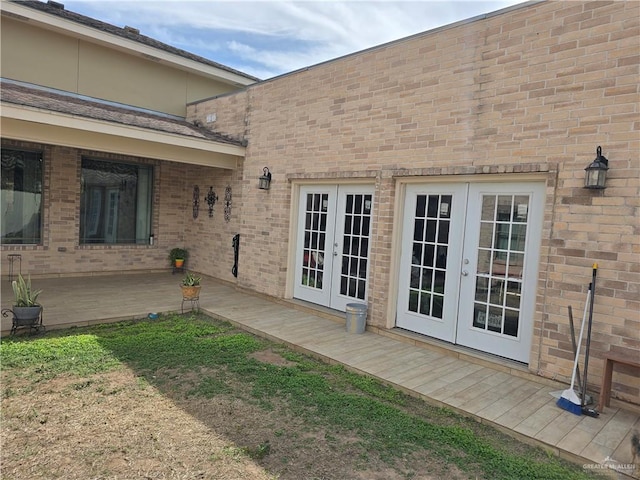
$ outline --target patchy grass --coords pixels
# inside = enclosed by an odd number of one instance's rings
[[[52,332],[44,336],[3,340],[1,345],[2,367],[3,478],[171,478],[392,479],[467,478],[506,479],[594,479],[590,473],[537,449],[521,444],[493,429],[443,409],[434,408],[366,376],[356,375],[339,366],[325,364],[203,316],[173,316],[154,321],[131,322]]]

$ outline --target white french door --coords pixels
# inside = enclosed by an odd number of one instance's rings
[[[368,285],[369,271],[370,242],[372,223],[373,197],[373,187],[356,185],[318,185],[300,187],[297,246],[296,251],[294,297],[338,310],[344,311],[349,302],[366,302]]]
[[[455,342],[457,307],[457,293],[459,286],[459,266],[461,262],[467,187],[461,183],[457,185],[409,185],[406,189],[405,211],[398,302],[397,326],[403,328],[450,342]]]
[[[537,274],[544,202],[544,183],[529,182],[512,184],[484,183],[472,184],[407,186],[397,313],[397,326],[447,341],[524,362],[528,362],[532,336]]]

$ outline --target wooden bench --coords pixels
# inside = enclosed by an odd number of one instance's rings
[[[601,412],[603,411],[605,406],[610,406],[610,398],[612,383],[613,368],[615,364],[625,365],[640,369],[640,358],[634,358],[630,355],[625,356],[619,353],[609,352],[602,357],[605,363],[600,394],[599,407]]]

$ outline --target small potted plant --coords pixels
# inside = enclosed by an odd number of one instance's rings
[[[41,315],[42,307],[37,301],[38,297],[43,290],[33,290],[30,277],[26,280],[19,274],[16,280],[12,280],[12,287],[14,294],[14,304],[12,310],[14,321],[12,331],[20,327],[24,327],[28,326],[34,328],[39,328],[41,321]]]
[[[201,287],[200,283],[202,278],[188,271],[182,279],[181,284],[183,299],[190,300],[199,298],[199,295]]]
[[[175,268],[183,268],[185,262],[188,258],[188,251],[183,248],[176,247],[176,248],[171,249],[168,256],[171,266]]]

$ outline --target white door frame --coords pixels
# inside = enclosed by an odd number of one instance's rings
[[[522,333],[522,341],[518,345],[519,356],[518,360],[527,363],[531,351],[536,303],[538,271],[540,260],[540,247],[542,234],[547,174],[531,173],[533,174],[503,174],[498,177],[493,175],[481,176],[474,175],[444,176],[436,178],[429,178],[426,182],[424,177],[410,177],[398,179],[396,186],[396,205],[395,209],[392,244],[393,255],[391,268],[394,273],[389,284],[389,295],[390,301],[388,307],[387,328],[398,326],[398,319],[400,308],[398,299],[403,286],[401,275],[403,260],[402,256],[403,234],[403,227],[405,223],[405,217],[412,215],[405,204],[407,190],[412,188],[415,183],[427,188],[450,184],[465,183],[472,185],[480,185],[488,183],[496,185],[516,186],[531,183],[536,191],[532,207],[532,231],[535,235],[527,237],[527,254],[530,258],[525,275],[531,284],[527,285],[526,292],[522,305],[522,311],[528,315],[524,322]],[[484,350],[495,354],[505,356],[500,349],[491,348]],[[461,323],[460,321],[456,323],[455,339],[457,337]],[[465,211],[465,221],[468,222],[469,215]],[[462,278],[462,264],[459,276]],[[462,300],[461,293],[458,300]]]
[[[463,262],[469,262],[462,267],[465,274],[461,276],[459,317],[456,343],[525,363],[529,362],[533,332],[534,313],[535,309],[542,225],[543,225],[545,184],[539,182],[499,183],[471,185],[469,193],[467,218],[476,220],[467,223],[463,255]],[[501,272],[506,276],[503,285],[521,282],[521,294],[518,311],[518,335],[508,335],[492,332],[489,328],[481,329],[473,326],[474,308],[474,300],[476,293],[479,239],[480,235],[480,219],[482,212],[482,198],[484,194],[506,196],[529,196],[528,204],[514,205],[514,209],[526,219],[526,231],[523,260],[523,265],[517,267],[518,273],[510,280],[509,272]],[[505,286],[498,296],[509,298],[508,287]]]
[[[295,189],[297,207],[293,246],[290,257],[293,270],[291,290],[291,296],[344,312],[348,303],[355,302],[367,303],[373,222],[374,186],[370,184],[348,184],[304,184]],[[319,199],[326,200],[326,212],[322,204],[312,216],[325,218],[323,245],[304,248],[305,236],[314,236],[315,226],[310,233],[306,199],[307,194],[320,195]],[[322,274],[322,288],[317,288],[316,282],[320,273],[320,261]],[[349,197],[355,201],[353,208],[346,203]],[[309,281],[310,276],[314,277],[313,282]]]
[[[455,341],[458,309],[457,295],[460,280],[459,276],[462,253],[462,245],[467,197],[467,184],[422,184],[408,185],[405,190],[405,214],[402,227],[402,247],[396,326],[452,343]],[[415,220],[418,198],[426,202],[421,207],[420,219]],[[440,250],[445,250],[445,265],[438,259]],[[430,213],[427,203],[436,205]],[[446,238],[442,238],[441,232],[446,226]],[[432,232],[434,238],[429,238],[428,230]],[[416,232],[419,224],[422,232]]]

